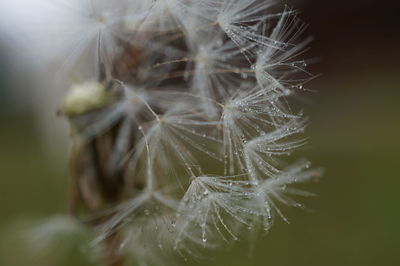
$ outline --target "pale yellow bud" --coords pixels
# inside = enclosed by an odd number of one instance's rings
[[[114,96],[112,92],[108,91],[106,87],[102,84],[98,82],[93,81],[86,82],[74,85],[70,88],[64,100],[63,107],[63,114],[69,117],[74,116],[81,115],[88,112],[107,106],[112,100]]]

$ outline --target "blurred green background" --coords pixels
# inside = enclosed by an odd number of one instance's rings
[[[292,224],[287,224],[279,220],[268,235],[260,237],[250,257],[247,243],[241,242],[229,250],[216,252],[213,259],[187,263],[191,265],[229,265],[233,266],[256,265],[287,266],[400,266],[400,189],[400,88],[399,17],[400,5],[394,1],[323,1],[304,0],[300,1],[286,1],[302,11],[301,18],[310,24],[308,32],[315,37],[310,54],[320,56],[320,61],[312,67],[312,72],[323,74],[307,87],[317,92],[303,94],[300,99],[312,121],[308,131],[310,139],[308,148],[300,152],[318,166],[325,167],[326,173],[319,182],[307,185],[307,189],[317,193],[318,197],[304,199],[305,203],[313,212],[291,209],[283,209]],[[52,265],[23,260],[24,256],[16,244],[7,240],[14,224],[25,219],[38,218],[61,213],[66,209],[68,171],[61,155],[60,164],[52,160],[43,143],[40,129],[29,108],[24,106],[12,96],[12,83],[8,77],[9,67],[6,63],[1,65],[0,110],[0,164],[1,168],[0,189],[0,266],[41,265]],[[77,255],[61,265],[88,265]]]

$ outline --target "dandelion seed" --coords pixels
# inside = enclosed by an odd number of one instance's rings
[[[305,48],[310,42],[312,38],[308,38],[302,41],[298,41],[299,36],[304,32],[306,25],[297,19],[293,12],[288,11],[283,12],[283,13],[276,25],[271,34],[271,38],[277,47],[268,46],[261,48],[254,66],[256,78],[259,86],[268,90],[275,90],[279,94],[287,94],[286,89],[296,86],[302,87],[302,84],[307,82],[307,80],[312,78],[312,75],[303,68],[307,65],[302,61],[294,61],[294,58],[296,58],[303,53]],[[307,76],[298,80],[294,80],[290,78],[293,74],[301,72]]]
[[[237,228],[236,223],[248,225],[247,217],[248,213],[241,206],[240,201],[248,198],[250,194],[246,188],[248,182],[221,177],[209,176],[200,176],[194,178],[183,198],[183,202],[178,211],[180,214],[178,222],[179,226],[178,234],[175,245],[176,248],[182,248],[188,252],[190,252],[184,243],[188,241],[192,244],[199,244],[208,247],[216,246],[220,244],[221,240],[228,241],[228,239],[237,240]]]
[[[311,162],[305,161],[300,161],[295,164],[274,175],[272,175],[267,179],[262,181],[260,185],[255,188],[255,195],[264,218],[264,226],[268,228],[271,221],[273,212],[276,212],[283,220],[288,221],[279,208],[277,204],[278,203],[294,207],[299,207],[303,206],[289,196],[291,195],[298,196],[311,196],[313,194],[294,188],[288,186],[306,182],[318,178],[322,175],[322,169],[308,169]]]

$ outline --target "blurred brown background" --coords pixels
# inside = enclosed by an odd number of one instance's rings
[[[313,212],[309,213],[301,210],[285,209],[285,213],[292,223],[288,225],[279,220],[269,234],[260,238],[256,244],[252,256],[248,256],[247,243],[241,242],[230,250],[217,252],[216,259],[194,262],[190,265],[221,265],[242,266],[247,265],[296,266],[400,266],[400,200],[400,133],[400,65],[400,30],[400,1],[343,1],[292,0],[283,2],[301,10],[300,17],[310,25],[308,32],[316,38],[308,55],[319,57],[319,62],[311,66],[312,72],[323,74],[307,87],[318,92],[304,94],[301,99],[312,122],[308,130],[311,137],[308,148],[301,152],[318,166],[323,166],[327,172],[320,182],[307,185],[308,190],[318,193],[318,197],[303,200]],[[0,228],[8,228],[14,221],[27,217],[41,217],[62,212],[65,208],[66,197],[67,171],[65,164],[51,161],[40,140],[41,133],[24,101],[15,101],[12,92],[14,81],[9,79],[10,65],[1,62],[0,78],[0,162],[1,166],[0,193]],[[8,243],[1,243],[0,265],[21,265],[11,259],[15,247]],[[75,258],[68,265],[89,265]],[[7,46],[0,53],[7,54]]]

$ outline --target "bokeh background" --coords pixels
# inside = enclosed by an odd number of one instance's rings
[[[283,2],[301,10],[300,17],[310,25],[308,32],[315,37],[309,54],[319,59],[311,68],[313,73],[321,73],[320,77],[309,84],[308,89],[316,91],[302,94],[300,100],[312,122],[308,129],[309,146],[300,152],[313,161],[314,165],[324,167],[326,172],[320,182],[307,185],[307,189],[317,193],[317,197],[303,200],[312,212],[293,209],[284,210],[292,224],[277,220],[276,224],[266,236],[261,236],[250,255],[247,242],[242,242],[227,251],[218,251],[207,259],[187,263],[191,265],[269,266],[400,266],[400,134],[400,3],[396,1],[340,0],[330,1],[303,0]],[[10,236],[22,221],[59,214],[66,210],[68,175],[65,155],[56,155],[46,147],[41,124],[32,112],[32,107],[44,102],[40,95],[29,93],[28,73],[21,71],[18,77],[14,75],[14,65],[8,56],[10,48],[0,39],[0,216],[0,266],[42,265],[92,265],[80,257],[79,252],[60,263],[27,258]],[[53,148],[64,144],[53,141]],[[50,122],[59,119],[55,115]],[[13,89],[18,85],[18,93]]]

